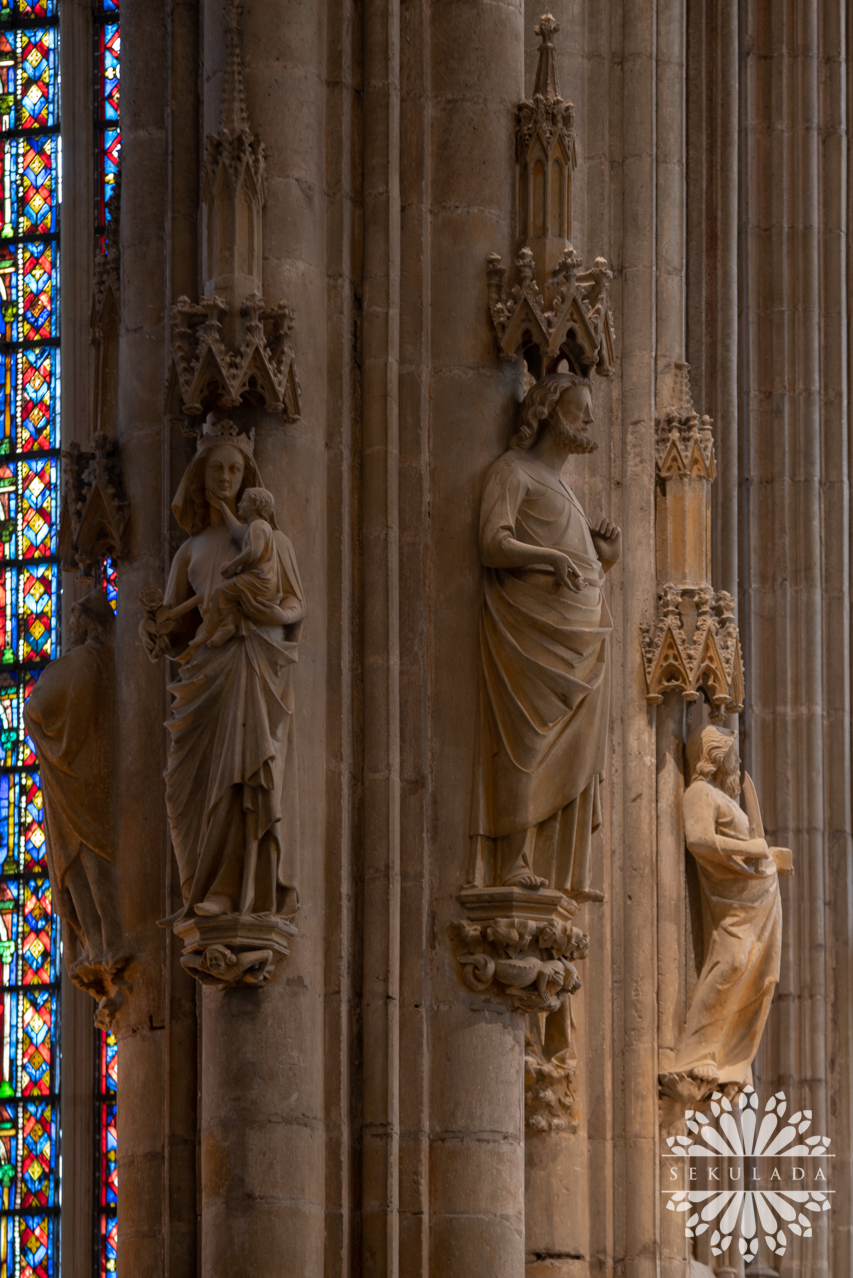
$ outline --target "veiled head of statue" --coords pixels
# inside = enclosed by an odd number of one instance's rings
[[[192,536],[200,532],[211,523],[211,509],[208,492],[235,509],[245,489],[263,487],[254,456],[254,431],[244,435],[231,421],[215,421],[209,414],[197,445],[196,452],[182,479],[172,505],[172,510],[180,527]]]
[[[98,587],[72,605],[69,632],[71,647],[76,646],[90,639],[108,642],[112,641],[115,624],[115,616],[103,589]]]
[[[737,733],[714,725],[708,725],[699,732],[693,744],[696,757],[693,766],[693,780],[714,781],[729,797],[736,798],[740,795],[740,765]]]
[[[590,436],[588,427],[593,421],[590,379],[569,373],[555,373],[544,376],[529,389],[523,402],[521,425],[510,443],[512,447],[527,450],[535,445],[544,428],[550,431],[560,445],[570,453],[588,453],[596,450],[597,444]]]

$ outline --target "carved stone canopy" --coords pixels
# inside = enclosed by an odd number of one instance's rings
[[[230,312],[227,302],[220,297],[206,298],[196,305],[183,295],[172,308],[173,319],[172,362],[167,383],[166,400],[167,415],[201,416],[210,412],[230,411],[244,404],[263,406],[267,411],[281,413],[291,420],[299,417],[301,389],[296,373],[294,353],[290,339],[294,322],[294,310],[283,304],[268,310],[261,296],[255,292],[244,300],[239,312],[243,322],[243,339],[238,351],[230,349],[224,338],[223,319]]]
[[[505,269],[498,254],[491,254],[487,262],[490,312],[498,341],[500,359],[511,363],[523,352],[535,378],[555,370],[562,359],[567,359],[574,371],[585,375],[593,371],[608,377],[614,369],[615,328],[609,308],[608,287],[613,275],[604,258],[597,258],[592,270],[581,272],[581,260],[569,244],[564,250],[556,269],[549,303],[534,277],[535,261],[531,248],[523,247],[516,260],[518,281],[508,293],[504,286]]]
[[[62,454],[65,465],[65,480],[60,525],[59,552],[63,570],[76,572],[81,579],[90,580],[99,575],[95,568],[105,556],[120,559],[126,555],[129,518],[129,503],[126,499],[117,443],[103,433],[97,433],[89,449],[73,442]]]
[[[687,363],[676,360],[672,400],[656,425],[656,557],[659,588],[656,620],[641,624],[641,645],[649,704],[660,704],[668,691],[678,691],[691,703],[704,691],[715,718],[744,709],[743,665],[733,597],[726,591],[715,592],[711,585],[711,485],[717,475],[711,417],[700,416],[693,407]]]
[[[241,6],[233,0],[225,4],[227,59],[219,132],[207,137],[202,179],[200,222],[202,249],[202,296],[198,303],[182,295],[173,306],[172,358],[167,378],[165,404],[167,419],[196,418],[210,412],[228,412],[242,405],[257,406],[292,420],[299,417],[301,392],[291,341],[295,312],[283,302],[270,308],[263,298],[262,249],[265,162],[263,142],[249,127],[238,22]]]
[[[613,277],[604,258],[597,258],[592,269],[581,272],[582,261],[569,242],[572,230],[572,182],[577,160],[573,107],[559,96],[553,38],[559,27],[552,15],[544,14],[536,30],[541,42],[533,98],[518,104],[516,135],[517,179],[516,201],[520,247],[515,264],[518,280],[507,289],[505,281],[506,270],[497,254],[492,254],[487,261],[490,316],[496,330],[500,359],[514,362],[522,352],[535,379],[555,370],[565,358],[573,372],[585,375],[593,369],[602,376],[613,372],[614,327],[608,304],[608,283]]]
[[[540,285],[544,286],[547,276],[554,270],[572,232],[572,185],[577,156],[574,128],[574,109],[571,103],[563,101],[559,94],[553,38],[560,27],[551,15],[545,14],[535,30],[541,41],[533,98],[520,103],[517,110],[516,141],[518,173],[517,198],[518,225],[521,242],[534,247]]]
[[[743,665],[739,634],[734,617],[734,600],[726,591],[715,592],[708,586],[681,589],[668,582],[659,592],[657,621],[641,625],[641,644],[647,687],[647,699],[650,704],[660,704],[668,691],[679,691],[686,702],[696,701],[701,691],[707,696],[714,717],[741,712],[744,701]]]

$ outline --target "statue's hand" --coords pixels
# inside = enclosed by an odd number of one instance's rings
[[[583,590],[588,583],[570,557],[561,552],[553,551],[553,557],[548,561],[552,564],[556,576],[559,583],[568,589],[577,592]]]
[[[210,490],[206,488],[205,491],[205,496],[208,503],[221,512],[223,511],[225,504],[220,497],[219,497]]]
[[[167,654],[171,648],[168,636],[172,629],[172,623],[163,602],[162,591],[157,587],[143,589],[140,595],[140,603],[144,611],[138,629],[143,646],[150,660],[157,661]]]
[[[618,561],[622,552],[622,533],[619,527],[607,519],[601,519],[596,527],[591,527],[592,540],[600,559],[609,566]]]

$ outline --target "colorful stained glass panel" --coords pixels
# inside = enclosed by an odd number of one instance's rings
[[[23,725],[23,704],[42,667],[58,653],[59,589],[56,549],[59,470],[59,252],[58,248],[59,92],[57,0],[0,0],[0,455],[0,1003],[0,1278],[57,1278],[59,1226],[59,929],[47,874],[42,793],[34,754]]]

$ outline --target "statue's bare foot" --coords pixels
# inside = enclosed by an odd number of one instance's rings
[[[716,1065],[710,1062],[705,1063],[701,1063],[691,1068],[690,1073],[694,1078],[700,1081],[712,1083],[717,1081],[719,1076]]]
[[[210,895],[202,901],[196,904],[194,908],[197,915],[208,917],[212,917],[226,914],[231,912],[231,903],[229,899],[223,896],[214,895]]]
[[[503,886],[515,886],[534,890],[548,886],[548,880],[535,875],[529,868],[522,868],[509,876],[503,881]]]

